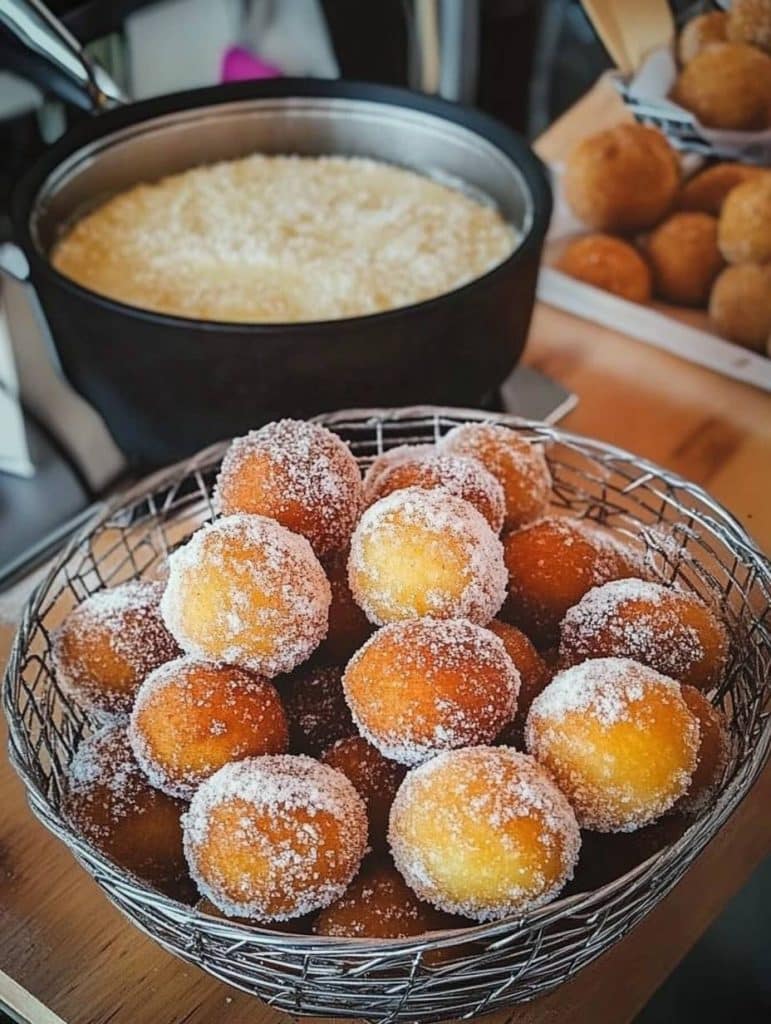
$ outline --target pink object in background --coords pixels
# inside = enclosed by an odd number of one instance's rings
[[[220,80],[224,83],[238,81],[273,78],[282,76],[282,70],[263,61],[249,50],[239,46],[234,46],[227,49],[223,55],[221,65]]]

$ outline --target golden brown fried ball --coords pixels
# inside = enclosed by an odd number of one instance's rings
[[[580,847],[580,836],[573,809],[548,772],[534,759],[506,747],[478,746],[444,752],[409,772],[396,797],[391,811],[389,838],[396,867],[417,895],[443,910],[482,921],[493,920],[541,906],[555,896],[572,875]]]
[[[563,182],[566,199],[575,214],[587,225],[599,231],[630,233],[650,228],[660,220],[673,205],[680,183],[680,169],[678,159],[663,134],[656,129],[636,124],[624,124],[587,136],[568,155]]]
[[[234,666],[217,665],[186,657],[170,662],[151,673],[138,690],[129,727],[129,738],[136,758],[152,785],[173,796],[190,799],[199,784],[225,764],[248,756],[285,753],[288,746],[288,726],[283,706],[274,686],[260,677]]]
[[[700,733],[698,721],[683,699],[678,682],[625,657],[588,660],[560,673],[533,702],[526,724],[526,747],[551,774],[569,800],[582,827],[599,831],[634,831],[654,821],[672,807],[687,790],[696,767]]]
[[[679,196],[678,207],[682,210],[706,213],[718,217],[724,202],[728,194],[738,185],[770,172],[765,168],[737,163],[726,162],[716,164],[696,174],[685,183]]]
[[[524,723],[533,700],[545,688],[552,676],[552,672],[527,636],[514,626],[495,618],[487,627],[492,632],[501,639],[507,652],[520,676],[520,686],[515,717],[502,731],[497,738],[497,743],[513,746],[517,749],[522,749]]]
[[[753,350],[763,353],[771,330],[771,265],[761,266],[750,263],[727,267],[716,280],[711,293],[708,313],[722,336]]]
[[[182,847],[182,830],[180,818],[187,805],[151,787],[134,758],[125,728],[121,724],[104,727],[80,745],[68,770],[67,787],[62,806],[63,815],[86,840],[120,866],[169,895],[187,902],[193,900],[195,891],[188,874]]]
[[[632,578],[604,584],[589,591],[566,615],[561,624],[560,656],[563,665],[575,665],[592,658],[609,657],[627,657],[648,666],[669,677],[703,690],[709,690],[719,684],[725,671],[728,654],[728,637],[724,624],[711,609],[693,593],[653,582]]]
[[[679,212],[673,214],[654,230],[647,240],[646,249],[653,273],[655,291],[658,296],[665,300],[679,305],[702,306],[707,302],[712,284],[724,263],[717,244],[717,219],[707,214],[696,212]]]
[[[703,125],[718,129],[759,130],[768,126],[771,115],[771,58],[754,47],[735,43],[716,43],[701,52],[682,70],[675,83],[672,95],[674,101],[694,114]]]
[[[350,780],[364,801],[367,808],[369,823],[369,842],[372,847],[381,847],[385,844],[390,808],[397,791],[406,773],[406,768],[398,763],[387,758],[361,736],[350,736],[339,740],[322,754],[321,761],[341,772]]]
[[[266,921],[287,920],[325,907],[341,896],[359,868],[367,843],[366,809],[352,784],[339,772],[306,756],[277,755],[251,758],[227,764],[199,787],[183,820],[184,851],[192,875],[203,895],[228,916],[242,916]]]
[[[380,629],[349,662],[343,680],[344,692],[358,730],[386,757],[406,765],[418,764],[442,750],[493,741],[514,716],[520,677],[501,640],[488,630],[462,619],[453,620],[425,618],[391,624]]]
[[[429,904],[419,899],[389,861],[373,858],[366,861],[359,874],[340,898],[318,914],[313,927],[314,934],[338,937],[403,938],[460,926],[457,918],[437,910]]]
[[[73,609],[53,636],[52,656],[58,682],[62,689],[88,709],[114,714],[129,713],[137,690],[145,677],[154,669],[179,655],[181,650],[162,620],[159,607],[164,586],[156,581],[135,580],[94,593]]]
[[[344,665],[353,654],[368,638],[372,633],[374,628],[361,608],[354,600],[348,580],[348,561],[351,551],[347,548],[324,558],[322,564],[328,579],[331,591],[331,602],[329,610],[327,635],[315,653],[314,659],[324,664]]]
[[[730,192],[723,206],[718,223],[718,244],[723,257],[730,263],[766,263],[771,261],[771,173],[761,175],[738,186]]]
[[[632,556],[617,541],[612,533],[593,523],[560,517],[546,517],[506,536],[504,540],[504,556],[509,575],[509,595],[501,617],[517,626],[540,648],[548,646],[557,639],[560,622],[568,609],[578,602],[591,588],[613,580],[639,575]]]
[[[347,545],[362,505],[362,481],[357,462],[349,448],[336,434],[317,424],[299,420],[285,419],[273,422],[232,441],[224,457],[217,482],[216,499],[220,511],[226,515],[245,513],[265,516],[308,539],[317,556],[322,557]]]
[[[652,291],[651,272],[645,261],[632,245],[618,238],[603,234],[593,234],[573,241],[565,248],[556,265],[558,269],[570,276],[630,301],[643,303],[650,300]]]
[[[674,812],[695,815],[705,810],[716,793],[728,762],[730,747],[728,723],[724,713],[713,705],[700,691],[690,686],[682,686],[681,691],[683,700],[699,722],[700,738],[696,765],[689,788],[674,807]]]
[[[719,42],[724,42],[726,38],[728,15],[720,10],[696,16],[688,21],[680,34],[678,41],[678,56],[681,64],[686,65],[703,50],[710,45]]]
[[[731,41],[750,44],[763,50],[767,53],[771,53],[771,0],[733,0],[730,11],[728,15],[727,36]]]

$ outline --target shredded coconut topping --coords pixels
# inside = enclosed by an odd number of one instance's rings
[[[388,621],[413,618],[423,613],[412,597],[400,598],[403,582],[413,574],[414,567],[403,551],[406,542],[410,549],[420,541],[421,570],[426,578],[426,586],[418,597],[426,606],[426,614],[442,618],[467,618],[479,624],[489,623],[505,599],[507,577],[501,542],[482,515],[468,503],[443,490],[427,490],[411,487],[393,493],[378,501],[364,512],[352,538],[349,562],[349,581],[354,597],[374,623],[381,625]],[[433,582],[443,578],[450,548],[461,557],[461,567],[451,587],[445,582]],[[373,544],[391,556],[374,562],[370,550]]]
[[[339,772],[306,756],[279,755],[250,758],[226,765],[199,787],[183,820],[185,853],[194,879],[202,893],[227,915],[282,920],[298,917],[325,906],[343,894],[358,867],[366,847],[367,823],[365,806],[350,781]],[[227,849],[210,850],[210,829],[213,816],[223,806],[237,813],[239,825],[227,835],[236,861],[230,860]],[[237,899],[233,897],[233,864],[245,865]],[[272,905],[278,896],[289,908],[277,913]],[[337,823],[331,833],[326,817]]]
[[[161,602],[162,618],[185,652],[202,660],[237,664],[270,677],[290,671],[306,659],[326,635],[331,594],[329,583],[307,540],[266,517],[242,514],[225,517],[198,530],[169,560],[169,580]]]
[[[285,419],[273,422],[234,440],[225,454],[215,490],[215,503],[224,514],[243,512],[265,515],[306,536],[317,554],[322,555],[344,547],[348,542],[362,505],[362,482],[357,462],[346,444],[335,434],[319,425],[299,420]]]

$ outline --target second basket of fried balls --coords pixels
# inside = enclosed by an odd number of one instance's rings
[[[581,139],[568,156],[563,181],[564,195],[573,212],[592,232],[569,241],[555,263],[567,275],[632,302],[645,303],[655,298],[677,306],[706,309],[718,332],[726,339],[765,354],[771,337],[771,169],[728,162],[711,164],[683,182],[678,157],[663,134],[655,128],[627,122]],[[771,68],[771,57],[757,53]]]
[[[88,599],[65,622],[54,639],[59,685],[110,722],[81,747],[73,763],[64,810],[74,827],[121,865],[172,895],[189,898],[190,882],[218,913],[266,926],[333,936],[403,938],[528,911],[553,899],[573,876],[581,850],[581,828],[608,833],[640,830],[669,812],[698,813],[719,786],[728,758],[727,721],[705,695],[719,686],[729,650],[720,617],[692,594],[643,579],[638,556],[603,526],[549,513],[551,479],[543,445],[496,423],[463,423],[434,445],[401,446],[377,457],[362,481],[355,458],[339,438],[320,426],[285,419],[237,440],[225,456],[214,499],[219,513],[170,557],[166,584],[130,585]]]

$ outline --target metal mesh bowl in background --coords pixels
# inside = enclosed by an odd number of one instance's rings
[[[594,891],[562,898],[541,909],[506,921],[406,940],[335,939],[286,934],[216,918],[159,894],[88,846],[65,822],[59,812],[65,773],[77,745],[92,726],[84,712],[59,690],[51,668],[50,632],[71,607],[99,588],[159,570],[169,550],[214,515],[210,498],[215,474],[226,445],[219,445],[155,475],[103,507],[86,529],[67,546],[26,607],[11,655],[3,694],[10,730],[10,758],[27,789],[31,808],[44,825],[65,842],[110,898],[136,924],[172,952],[289,1013],[362,1018],[381,1021],[429,1021],[475,1015],[542,995],[562,983],[616,942],[665,896],[741,801],[764,766],[771,744],[771,723],[765,709],[771,687],[771,569],[736,520],[698,487],[623,451],[540,424],[500,416],[495,418],[545,445],[554,479],[554,509],[601,522],[637,546],[654,578],[679,584],[720,605],[731,635],[732,651],[726,678],[715,698],[730,717],[733,745],[720,797],[679,839],[614,882]],[[398,444],[434,440],[460,421],[491,418],[478,412],[424,407],[392,411],[364,410],[337,413],[318,418],[347,441],[363,467],[379,452]]]

